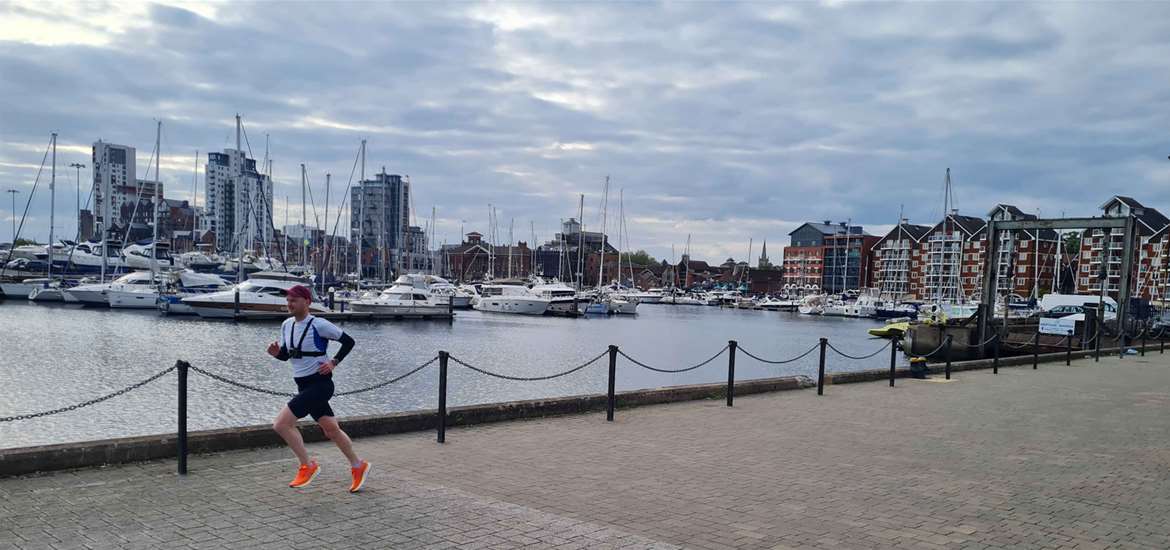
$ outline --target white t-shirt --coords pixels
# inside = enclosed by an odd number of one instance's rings
[[[301,352],[328,352],[328,340],[336,340],[342,336],[343,331],[328,320],[307,315],[303,321],[296,321],[294,317],[287,318],[282,324],[280,344],[290,352],[298,348],[299,342]],[[292,365],[294,377],[303,377],[316,373],[320,365],[330,358],[326,355],[321,356],[296,358],[290,357],[289,361]]]

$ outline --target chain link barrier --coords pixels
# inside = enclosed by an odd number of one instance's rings
[[[911,355],[912,357],[927,358],[931,357],[946,347],[946,341],[945,339],[940,345],[930,352],[925,354],[919,355],[915,355],[907,351],[908,355]],[[953,340],[952,343],[953,346]]]
[[[237,381],[192,365],[190,370],[226,384],[259,393],[282,397],[295,397],[295,393],[277,391]],[[423,364],[401,375],[383,382],[355,390],[335,393],[333,397],[338,397],[352,395],[372,391],[398,382],[426,368],[439,359],[437,355]]]
[[[737,350],[758,361],[769,364],[776,364],[776,365],[794,362],[803,358],[819,348],[819,342],[805,352],[793,358],[785,360],[772,360],[764,359],[753,354],[743,348],[741,344],[737,346]]]
[[[561,372],[550,375],[534,377],[523,377],[500,374],[476,367],[460,360],[454,356],[448,356],[450,361],[474,371],[488,376],[506,380],[517,381],[540,381],[554,379],[574,373],[587,367],[595,363],[610,352],[606,351],[582,364]]]
[[[693,366],[680,369],[662,369],[650,366],[631,357],[619,349],[618,354],[637,365],[652,371],[663,373],[679,373],[694,370],[704,366],[710,363],[720,356],[729,349],[729,345],[725,345],[721,350],[713,356],[705,361]]]
[[[398,382],[413,375],[438,361],[439,357],[435,356],[426,362],[415,368],[403,374],[389,380],[363,388],[333,394],[336,397],[341,396],[345,396],[363,393],[375,390]]]
[[[862,360],[871,358],[881,353],[892,344],[892,339],[872,353],[862,356],[854,356],[843,352],[829,343],[827,343],[827,347],[831,349],[839,355],[848,359],[857,360]]]
[[[124,394],[153,382],[175,370],[177,366],[173,365],[172,366],[159,372],[148,378],[115,392],[84,402],[48,411],[4,417],[0,417],[0,423],[6,422],[23,420],[48,416],[56,414],[75,410],[102,402]]]

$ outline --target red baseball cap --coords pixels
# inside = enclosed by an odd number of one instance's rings
[[[287,291],[287,295],[302,298],[308,301],[312,301],[312,295],[310,290],[306,286],[300,285],[296,285],[291,288]]]

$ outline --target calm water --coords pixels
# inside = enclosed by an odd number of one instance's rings
[[[476,367],[519,376],[537,376],[565,370],[603,352],[611,343],[633,357],[658,368],[678,368],[699,363],[734,339],[752,353],[770,359],[790,358],[808,349],[823,335],[845,352],[861,356],[884,344],[865,333],[876,321],[803,316],[793,313],[733,310],[699,306],[642,305],[638,317],[566,319],[460,311],[454,322],[349,322],[342,326],[358,343],[333,377],[339,392],[383,381],[423,363],[443,349]],[[47,306],[9,300],[0,306],[0,417],[56,408],[100,396],[150,376],[180,359],[230,378],[282,391],[295,391],[288,364],[271,359],[263,349],[278,336],[278,323],[207,321],[192,317],[162,317],[151,311],[113,311],[66,305]],[[0,423],[0,448],[174,431],[176,378],[170,375],[142,388],[88,408],[37,419]],[[511,382],[488,377],[451,364],[448,406],[605,392],[607,364],[604,358],[590,367],[566,377],[540,382]],[[189,428],[194,430],[268,423],[286,399],[246,391],[191,373],[189,396]],[[364,394],[335,398],[331,403],[339,416],[436,408],[437,366],[391,386]],[[726,355],[703,368],[683,374],[663,374],[645,370],[619,358],[617,385],[622,390],[726,380]],[[781,366],[766,365],[739,354],[736,367],[737,380],[802,374],[816,378],[816,352],[799,361]],[[889,364],[885,353],[864,361],[848,361],[829,353],[828,371],[883,368]]]

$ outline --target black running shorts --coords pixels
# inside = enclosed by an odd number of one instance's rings
[[[288,402],[288,406],[294,415],[299,419],[309,415],[316,421],[325,416],[335,416],[328,402],[333,395],[335,389],[331,374],[327,375],[316,373],[304,377],[294,378],[298,388],[298,394]]]

